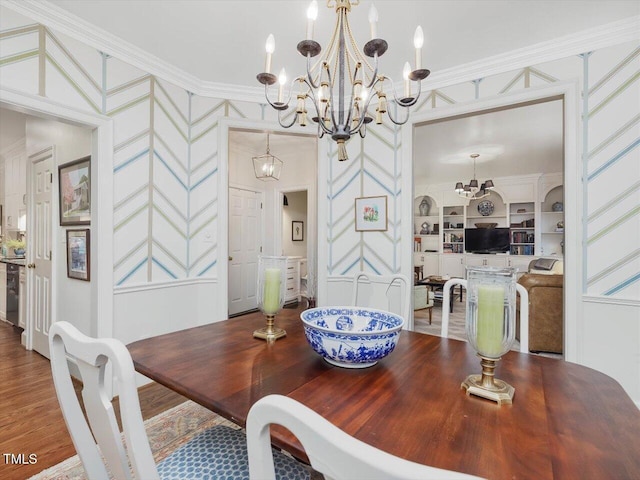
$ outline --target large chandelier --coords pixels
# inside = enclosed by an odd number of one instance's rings
[[[470,156],[473,160],[473,177],[468,184],[463,185],[463,182],[457,182],[454,190],[461,197],[473,199],[480,199],[490,195],[490,190],[494,189],[493,181],[489,179],[482,183],[480,186],[476,178],[476,159],[481,155],[477,154],[471,154]]]
[[[369,14],[371,38],[364,46],[362,56],[353,37],[347,16],[353,6],[358,6],[361,0],[327,0],[327,7],[335,8],[337,16],[334,32],[323,55],[314,60],[322,50],[320,44],[313,39],[314,24],[318,10],[317,0],[313,0],[307,12],[308,17],[306,39],[298,43],[297,49],[307,60],[307,74],[295,78],[289,85],[285,101],[284,92],[287,81],[286,73],[283,68],[277,77],[270,71],[275,44],[273,35],[269,35],[266,44],[266,59],[265,72],[258,74],[256,79],[265,86],[265,95],[269,104],[278,111],[279,124],[287,129],[297,121],[301,126],[307,125],[307,99],[313,106],[312,120],[317,123],[319,138],[328,133],[338,146],[338,160],[347,160],[346,143],[357,132],[363,139],[366,134],[366,125],[374,120],[367,110],[373,98],[377,97],[375,116],[376,124],[382,124],[382,117],[385,112],[392,122],[398,125],[405,124],[409,117],[409,108],[416,103],[421,93],[421,81],[429,75],[430,71],[421,67],[421,51],[424,40],[422,29],[419,25],[414,34],[415,64],[414,70],[407,61],[403,70],[404,83],[403,96],[397,97],[392,80],[387,76],[378,72],[378,58],[386,52],[388,45],[386,41],[377,37],[378,10],[372,5]],[[388,106],[387,96],[384,89],[386,83],[391,84],[394,104],[407,109],[403,118],[397,119]],[[276,102],[269,99],[269,86],[279,82]],[[295,113],[287,120],[288,110],[295,96]],[[417,92],[412,93],[411,81],[417,82]]]

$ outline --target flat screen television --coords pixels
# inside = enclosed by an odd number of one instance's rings
[[[465,250],[470,253],[501,253],[510,251],[510,232],[509,228],[465,228]]]

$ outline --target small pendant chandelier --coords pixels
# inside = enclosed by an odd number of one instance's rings
[[[293,79],[288,89],[288,94],[284,97],[284,88],[287,83],[286,73],[283,68],[278,76],[271,72],[271,62],[275,44],[273,35],[269,35],[266,44],[266,55],[265,71],[257,75],[258,81],[265,86],[265,96],[268,103],[277,111],[280,125],[285,128],[291,127],[297,121],[301,127],[307,124],[307,107],[311,103],[312,115],[311,120],[317,124],[317,134],[320,139],[327,133],[337,144],[339,161],[347,160],[346,142],[355,134],[365,137],[367,124],[374,121],[374,116],[367,111],[372,100],[376,96],[375,124],[382,124],[382,118],[385,113],[394,124],[399,125],[406,123],[409,117],[409,108],[417,102],[421,92],[421,81],[431,73],[421,65],[421,52],[424,40],[423,30],[418,26],[414,34],[415,62],[413,70],[407,61],[403,69],[404,87],[402,96],[397,96],[390,78],[378,70],[379,57],[386,52],[388,45],[385,40],[377,37],[378,12],[372,5],[369,16],[371,38],[365,45],[361,52],[353,37],[348,17],[352,7],[359,4],[361,0],[327,0],[327,6],[335,9],[337,16],[333,35],[329,40],[326,49],[321,56],[321,45],[313,39],[314,22],[318,12],[317,0],[313,0],[307,12],[308,17],[306,38],[298,43],[297,50],[307,61],[306,73]],[[396,118],[394,114],[395,109],[388,106],[386,83],[394,96],[390,101],[405,109],[406,115]],[[269,87],[277,82],[278,86],[277,102],[269,99]],[[412,92],[411,82],[417,82],[417,91]],[[295,109],[287,120],[291,102]]]
[[[481,155],[477,154],[471,154],[470,156],[473,160],[473,177],[466,186],[461,182],[457,182],[454,190],[461,197],[473,199],[480,199],[490,195],[490,190],[494,189],[493,181],[489,179],[482,183],[480,186],[476,178],[476,159]]]
[[[269,133],[267,133],[266,153],[252,158],[254,167],[254,171],[256,178],[264,181],[279,180],[282,168],[284,162],[270,153],[269,140]]]

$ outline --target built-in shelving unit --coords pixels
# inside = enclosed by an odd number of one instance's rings
[[[471,200],[467,208],[466,223],[468,228],[477,228],[476,223],[496,223],[495,227],[507,227],[506,207],[505,202],[501,196],[493,190],[488,196],[477,200]],[[481,207],[488,202],[493,206],[491,214],[485,215],[481,214],[481,210],[486,212],[486,210]]]
[[[428,196],[419,196],[414,199],[414,252],[431,252],[436,253],[440,251],[440,245],[439,241],[440,231],[440,211],[434,199]]]
[[[541,255],[562,255],[564,244],[564,217],[563,186],[557,186],[549,191],[541,205]]]
[[[509,222],[511,243],[510,252],[513,255],[535,255],[535,202],[523,202],[521,203],[511,203],[509,206]]]
[[[443,235],[443,253],[464,253],[464,243],[465,207],[462,205],[457,205],[455,206],[447,206],[443,208],[443,227],[442,231]]]
[[[423,267],[424,275],[444,275],[465,277],[465,266],[475,265],[518,268],[518,275],[526,272],[531,262],[541,256],[562,256],[564,235],[563,188],[561,174],[547,174],[540,176],[533,175],[515,179],[502,185],[502,189],[491,191],[489,195],[481,199],[463,199],[449,189],[445,190],[438,185],[433,188],[427,185],[420,188],[422,194],[414,199],[414,229],[416,244],[414,256],[414,265]],[[466,250],[467,240],[464,230],[478,228],[476,224],[488,224],[481,227],[509,228],[509,252],[492,254],[471,253]],[[426,197],[430,208],[427,215],[420,215],[419,206]],[[430,228],[428,234],[421,234],[421,226],[426,221]]]

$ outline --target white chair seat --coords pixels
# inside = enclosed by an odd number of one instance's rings
[[[157,469],[162,480],[209,479],[249,479],[249,468],[246,435],[240,430],[221,425],[217,425],[196,436],[158,464]],[[290,457],[285,455],[278,451],[273,450],[276,478],[282,479],[301,480],[311,478],[309,469]]]

